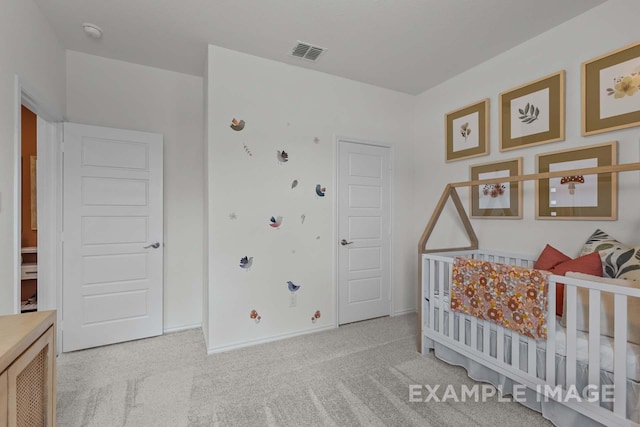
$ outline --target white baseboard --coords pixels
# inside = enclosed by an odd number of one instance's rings
[[[200,323],[196,323],[198,324],[185,325],[172,327],[164,328],[163,331],[164,334],[177,332],[194,329],[201,328],[202,324]]]
[[[393,316],[397,316],[407,314],[414,313],[418,311],[414,308],[410,308],[408,309],[396,310],[393,315]]]
[[[338,327],[334,325],[327,325],[329,326],[307,329],[283,334],[252,340],[240,342],[206,349],[209,355],[227,351],[276,341],[284,339],[333,329]]]

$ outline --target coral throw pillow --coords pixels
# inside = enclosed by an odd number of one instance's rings
[[[567,272],[573,272],[587,274],[598,277],[602,277],[603,273],[602,263],[600,255],[596,252],[561,263],[552,268],[550,272],[556,275],[564,276]],[[558,283],[556,285],[556,314],[562,317],[564,305],[564,284]]]
[[[568,272],[574,272],[592,275],[593,276],[602,277],[603,273],[602,261],[598,252],[595,252],[573,259],[547,244],[545,248],[541,253],[534,265],[534,269],[544,270],[549,271],[554,274],[563,276]],[[556,314],[562,317],[564,306],[564,284],[556,283]]]
[[[542,252],[539,256],[534,265],[534,269],[543,270],[549,271],[556,266],[564,262],[572,260],[571,258],[553,247],[547,244]]]

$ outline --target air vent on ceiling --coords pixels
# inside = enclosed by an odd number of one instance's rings
[[[292,56],[312,61],[316,61],[327,49],[320,47],[314,46],[308,43],[298,41],[296,45],[293,49],[291,53]]]

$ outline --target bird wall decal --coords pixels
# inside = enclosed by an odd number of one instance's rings
[[[245,121],[243,120],[238,121],[236,118],[233,118],[230,127],[235,131],[241,131],[244,129],[245,125]]]
[[[286,153],[283,149],[282,151],[278,150],[277,151],[277,158],[280,163],[285,163],[289,160],[288,157],[288,153]]]
[[[319,197],[324,197],[326,192],[326,187],[323,187],[319,184],[317,184],[315,188],[316,195]]]
[[[281,226],[283,219],[283,217],[281,216],[276,217],[272,216],[270,219],[270,226],[274,228],[278,228]]]
[[[300,285],[296,285],[292,282],[291,281],[287,281],[287,283],[289,291],[293,293],[298,291],[299,290],[301,286]]]
[[[294,179],[291,184],[291,189],[293,189],[297,187],[298,185],[298,180],[296,179]]]
[[[321,314],[319,310],[317,310],[314,314],[311,319],[313,324],[314,323],[321,317]]]
[[[257,323],[259,323],[261,319],[261,317],[255,309],[250,311],[250,318],[254,320]]]
[[[245,256],[242,258],[241,258],[239,266],[243,269],[245,270],[249,270],[251,268],[253,260],[253,257],[249,257]]]

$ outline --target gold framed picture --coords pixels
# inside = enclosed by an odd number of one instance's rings
[[[489,99],[485,99],[481,101],[461,108],[446,114],[445,119],[446,162],[449,162],[489,154]]]
[[[489,184],[477,186],[472,186],[470,190],[471,218],[486,219],[522,219],[522,182],[515,182]],[[491,179],[521,175],[523,157],[513,159],[470,166],[470,180],[476,180]]]
[[[617,220],[617,174],[606,173],[585,175],[576,173],[566,176],[540,180],[536,181],[536,219],[607,220]],[[607,143],[537,155],[538,173],[574,170],[613,165],[617,164],[617,141]]]
[[[542,144],[565,140],[565,70],[558,72],[502,93],[499,98],[500,122],[500,151],[505,151]]]
[[[640,42],[639,42],[582,63],[582,135],[584,136],[636,126],[640,125]]]

